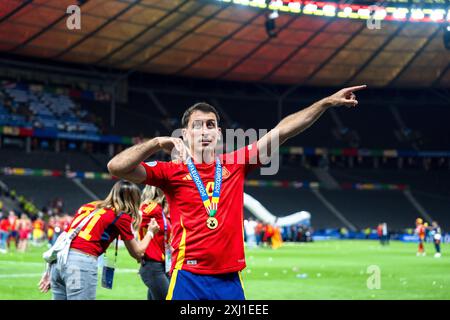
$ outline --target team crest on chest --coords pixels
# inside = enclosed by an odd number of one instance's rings
[[[222,175],[223,179],[225,179],[229,177],[231,173],[229,171],[224,165],[222,168]]]

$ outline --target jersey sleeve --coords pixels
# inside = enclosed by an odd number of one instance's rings
[[[127,241],[134,239],[134,237],[132,227],[132,219],[128,214],[124,214],[116,221],[115,226],[117,229],[122,240]]]
[[[258,168],[262,166],[259,155],[256,141],[251,144],[237,150],[233,152],[226,154],[225,157],[226,162],[241,165],[244,167],[245,173],[246,175],[253,170]]]
[[[153,161],[151,162],[141,162],[141,166],[143,166],[146,172],[146,178],[143,184],[159,187],[163,187],[168,179],[168,174],[167,170],[169,169],[166,162],[158,161]]]

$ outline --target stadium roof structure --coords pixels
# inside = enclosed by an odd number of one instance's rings
[[[284,84],[304,86],[340,86],[359,83],[380,87],[450,87],[450,51],[446,50],[443,39],[450,17],[448,0],[391,0],[383,4],[385,11],[380,20],[380,28],[368,28],[367,8],[376,1],[342,2],[320,2],[293,0],[289,1],[227,0],[73,0],[2,0],[0,4],[0,52],[16,55],[38,57],[52,60],[86,64],[123,70],[194,77]],[[68,30],[67,23],[70,14],[65,11],[75,2],[81,7],[81,30]],[[268,14],[276,10],[280,13],[276,21],[277,37],[268,37],[266,30]]]

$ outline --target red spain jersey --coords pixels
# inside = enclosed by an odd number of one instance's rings
[[[18,218],[16,217],[8,217],[9,224],[11,229],[11,231],[16,231],[18,227]]]
[[[425,227],[422,225],[420,225],[416,227],[416,232],[418,235],[420,239],[424,239],[425,237]]]
[[[0,220],[0,230],[7,232],[11,231],[10,230],[10,224],[8,219],[6,218],[4,218]]]
[[[164,226],[163,211],[161,205],[154,202],[147,204],[143,204],[140,209],[142,213],[142,222],[140,226],[139,232],[140,240],[144,237],[147,232],[148,228],[148,224],[153,217],[159,226],[160,230],[153,238],[150,242],[145,252],[145,258],[160,262],[164,262],[165,260]],[[171,230],[170,223],[166,217],[167,229],[166,233],[167,235],[167,241],[169,242]]]
[[[177,161],[169,162],[157,162],[141,163],[147,174],[146,184],[157,186],[163,190],[169,203],[173,237],[172,242],[173,252],[171,269],[185,270],[197,274],[221,274],[239,271],[245,268],[243,225],[243,209],[244,179],[251,169],[260,166],[255,143],[229,154],[221,155],[220,159],[223,167],[223,179],[219,206],[215,216],[218,221],[218,227],[212,230],[208,228],[206,223],[208,216],[199,193],[186,165]],[[208,164],[196,164],[197,170],[210,197],[213,191],[215,168],[215,162]]]
[[[94,256],[100,256],[109,247],[110,243],[116,239],[120,235],[122,240],[132,240],[134,237],[132,230],[132,219],[130,215],[124,214],[117,220],[112,228],[111,227],[110,238],[106,241],[100,239],[106,229],[113,221],[116,217],[116,214],[113,209],[104,208],[98,210],[71,243],[71,248],[79,250]],[[92,202],[82,206],[78,211],[68,229],[71,230],[79,225],[79,223],[95,209],[96,202]]]

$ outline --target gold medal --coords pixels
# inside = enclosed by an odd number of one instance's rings
[[[218,226],[218,220],[214,217],[210,217],[208,218],[206,223],[208,228],[212,230],[216,229]]]

